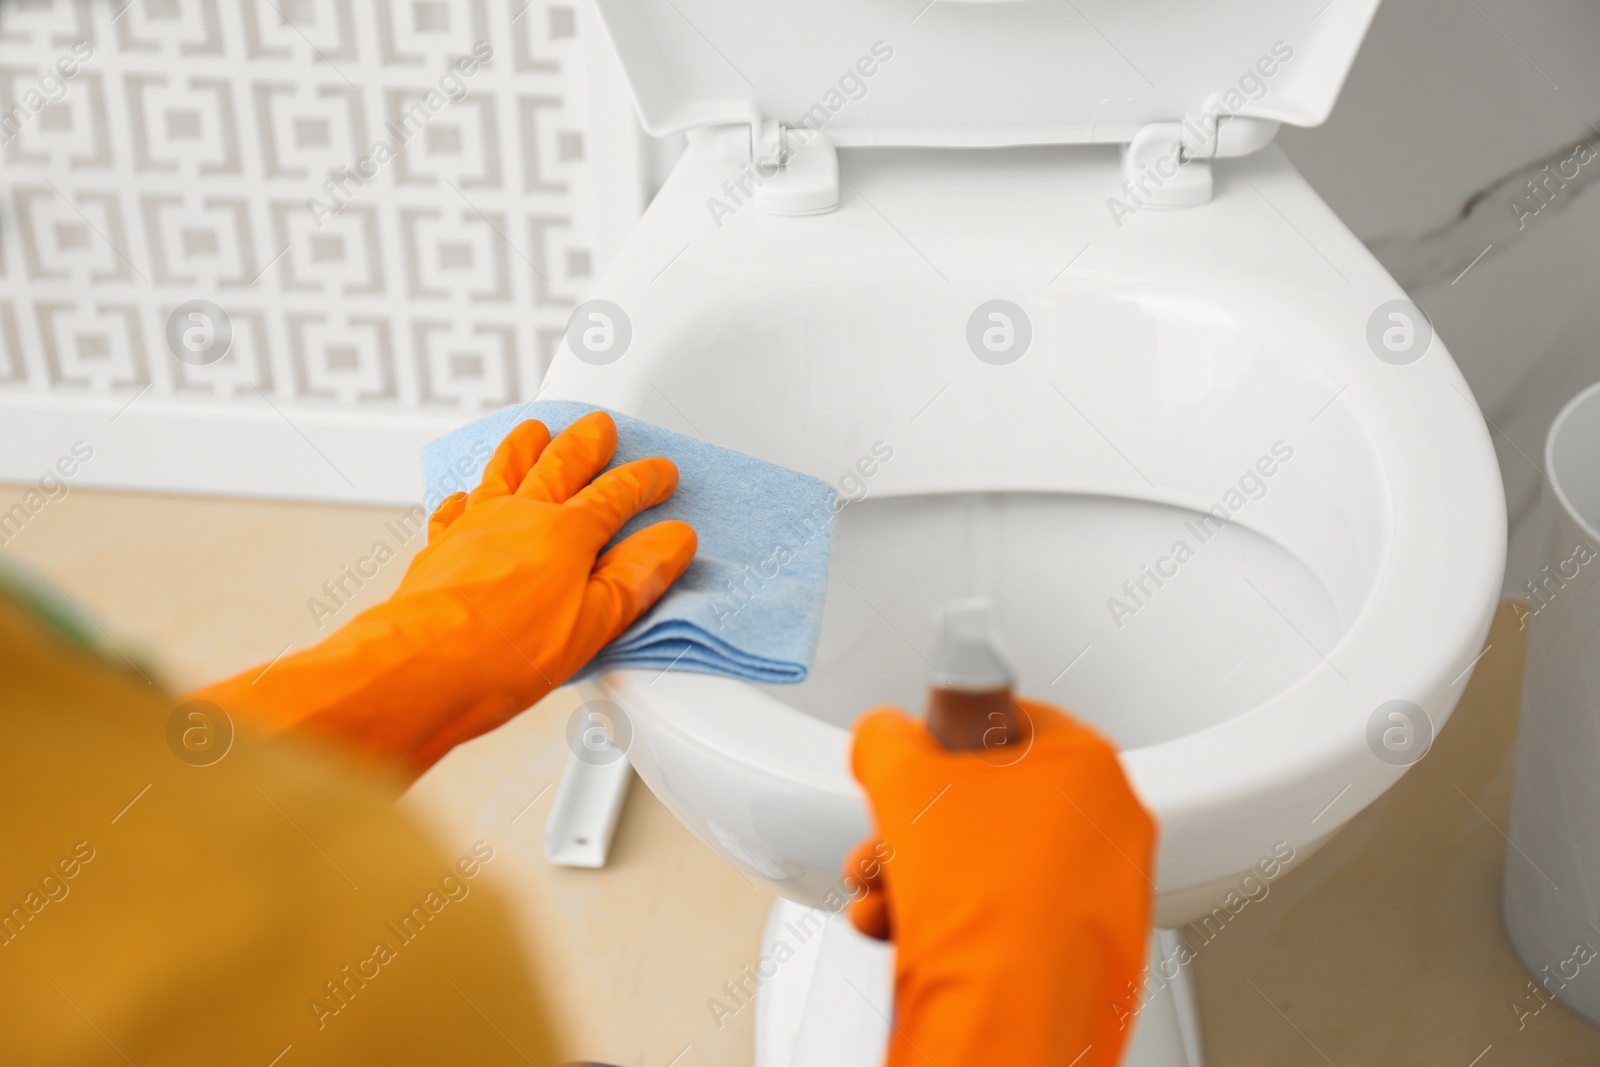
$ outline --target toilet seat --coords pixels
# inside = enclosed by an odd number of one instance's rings
[[[616,363],[592,366],[561,350],[543,395],[601,403],[834,481],[881,437],[896,453],[870,483],[877,500],[982,492],[1066,494],[1202,510],[1294,422],[1297,476],[1235,521],[1304,561],[1339,603],[1340,637],[1297,682],[1217,723],[1123,753],[1132,781],[1161,822],[1161,921],[1180,921],[1208,910],[1216,889],[1286,841],[1303,854],[1343,824],[1404,772],[1368,747],[1368,723],[1386,701],[1412,700],[1441,728],[1482,646],[1503,569],[1504,517],[1496,462],[1471,396],[1440,341],[1406,366],[1381,361],[1366,344],[1368,321],[1402,291],[1274,148],[1219,166],[1215,198],[1206,206],[1109,221],[1103,200],[1117,185],[1119,156],[1107,148],[1067,147],[958,152],[912,149],[841,151],[844,193],[837,213],[796,220],[749,211],[714,220],[703,202],[735,166],[702,145],[681,162],[596,294],[624,308],[633,322],[634,346]],[[747,873],[800,902],[824,903],[845,848],[867,830],[864,802],[847,772],[848,733],[745,683],[683,674],[615,673],[591,684],[631,717],[634,767],[681,818]],[[1031,348],[1012,364],[991,366],[965,347],[968,312],[995,296],[1024,307],[1034,326]]]

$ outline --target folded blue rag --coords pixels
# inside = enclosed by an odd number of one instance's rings
[[[689,523],[698,534],[698,552],[688,570],[646,614],[603,650],[573,680],[616,669],[685,670],[766,683],[804,682],[814,655],[825,592],[836,495],[822,480],[612,411],[619,439],[611,467],[650,456],[664,456],[676,462],[681,480],[673,498],[629,521],[614,540],[661,520],[676,519]],[[539,401],[498,412],[427,445],[422,461],[430,508],[451,491],[475,486],[495,446],[521,421],[541,420],[554,436],[596,406],[566,401]]]

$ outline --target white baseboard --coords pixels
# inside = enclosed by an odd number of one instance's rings
[[[259,398],[231,403],[188,403],[147,394],[137,397],[70,397],[62,394],[0,393],[0,481],[37,484],[51,470],[72,487],[380,505],[410,505],[423,501],[422,446],[472,419],[469,414],[431,416],[418,413],[288,406]],[[93,453],[85,462],[75,459],[72,447],[80,441]]]

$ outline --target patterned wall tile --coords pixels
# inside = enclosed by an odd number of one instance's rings
[[[258,388],[284,408],[346,406],[365,413],[473,413],[531,396],[561,336],[567,314],[593,283],[597,264],[591,236],[598,161],[589,158],[588,56],[581,9],[557,0],[12,0],[0,11],[0,391],[119,397],[143,390],[193,403],[259,405]],[[211,307],[221,308],[229,346],[184,350],[183,336],[214,338]]]

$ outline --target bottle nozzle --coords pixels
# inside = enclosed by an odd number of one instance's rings
[[[935,610],[935,635],[929,684],[935,687],[971,691],[982,691],[1013,688],[1017,680],[1016,668],[1004,649],[994,605],[988,598],[975,597],[951,601]]]

